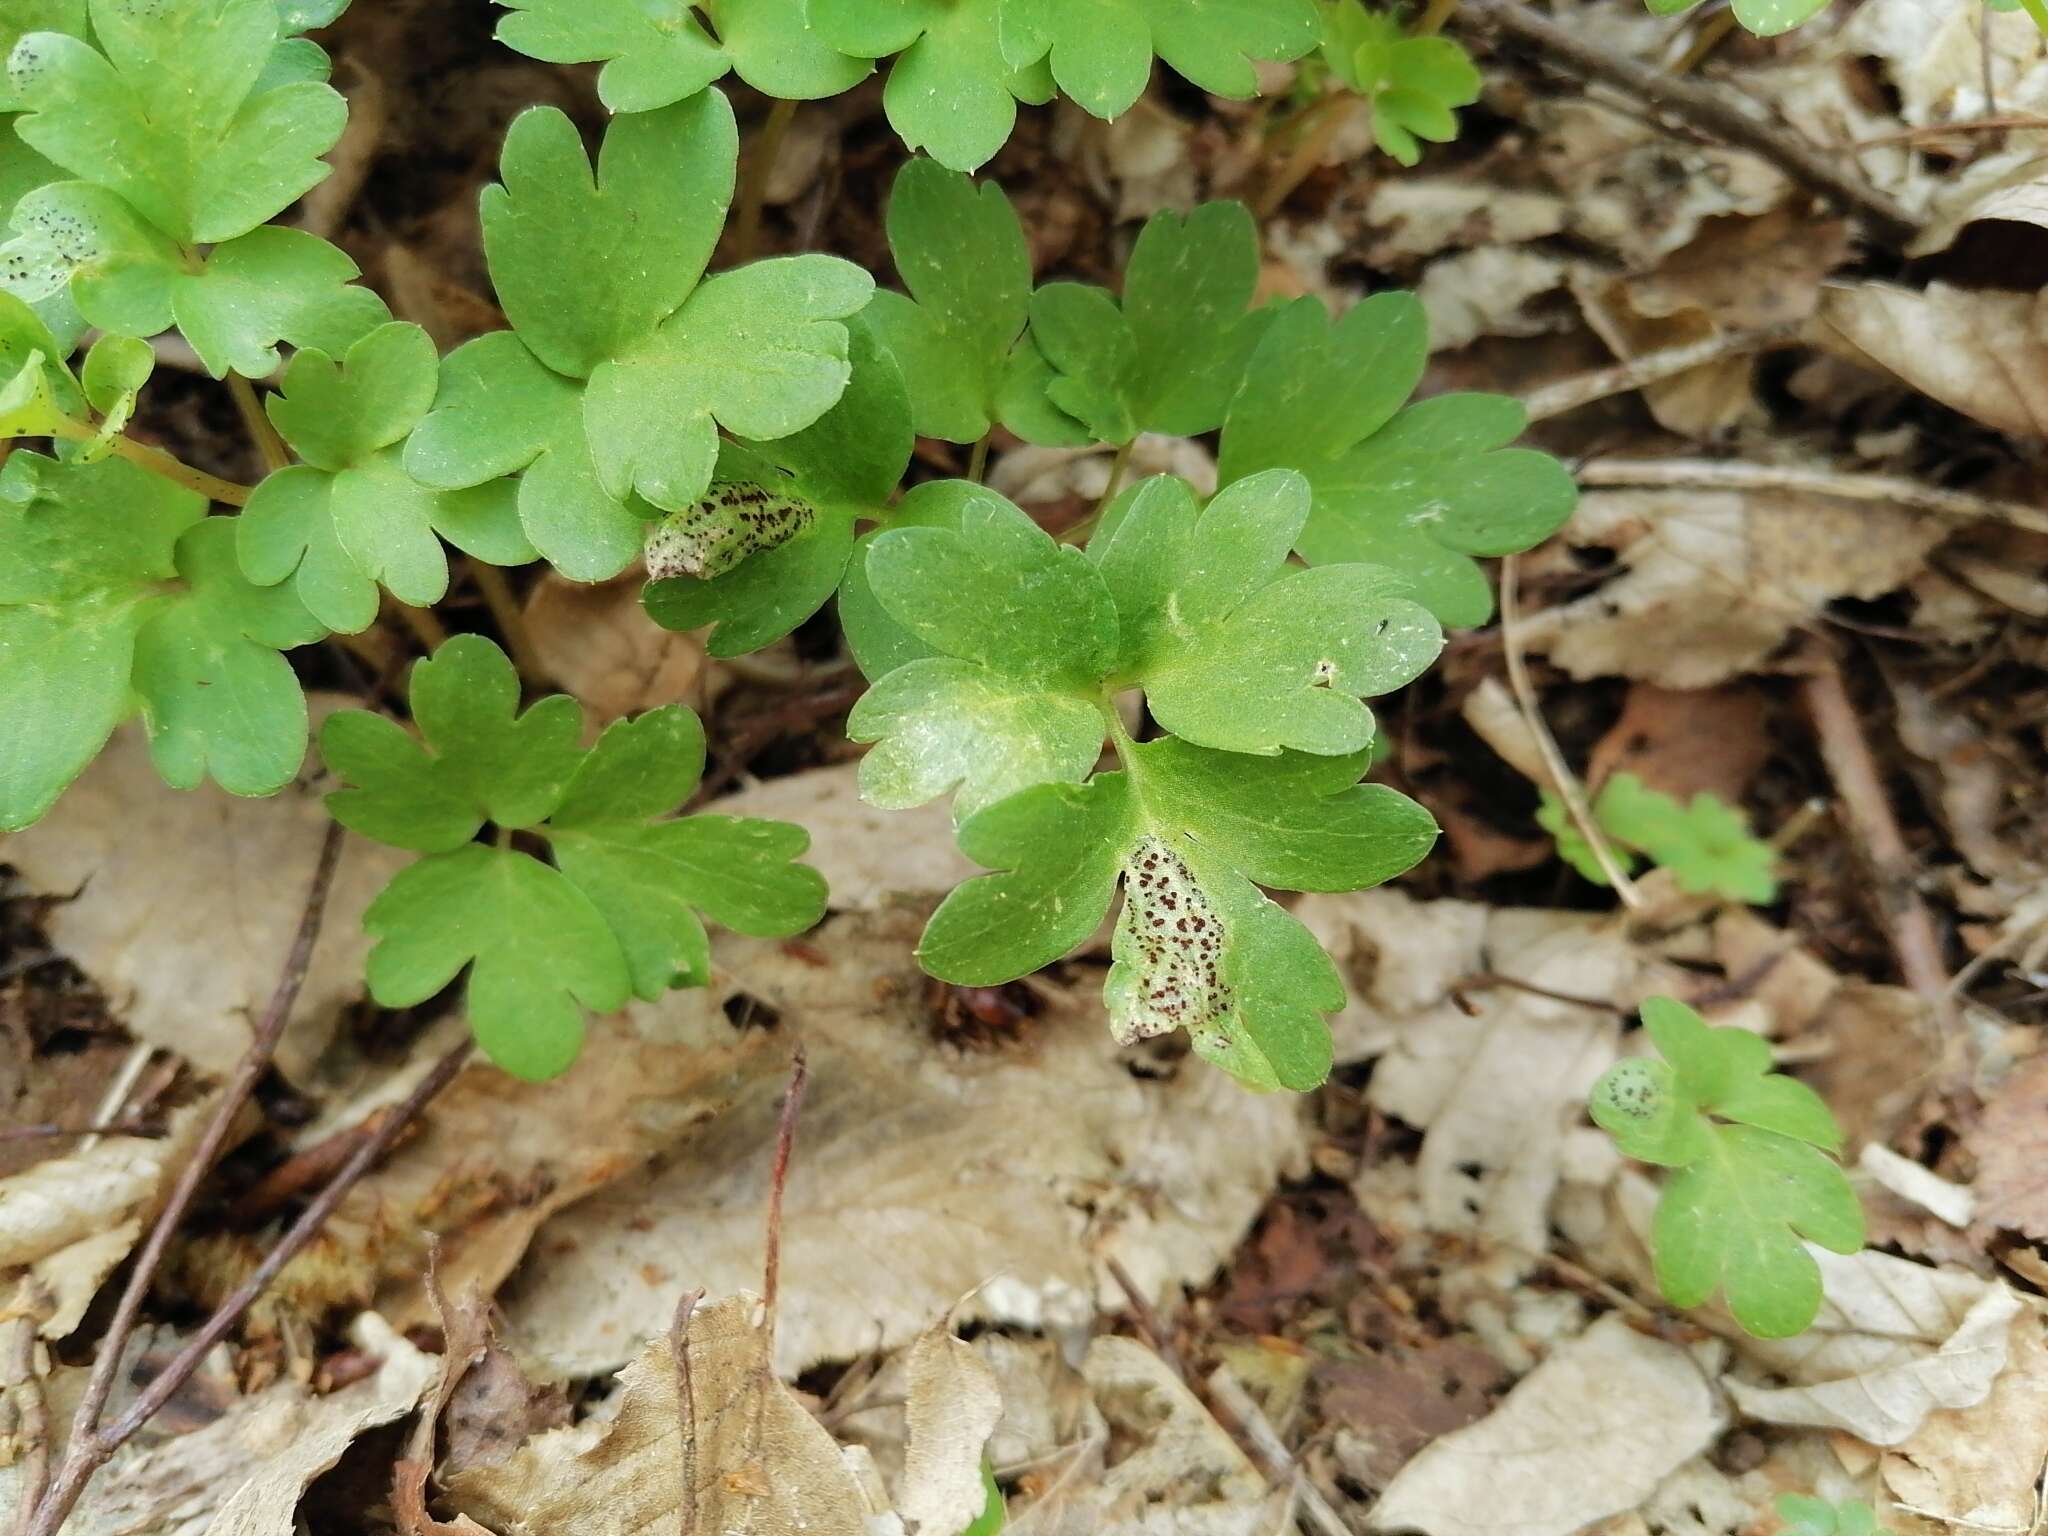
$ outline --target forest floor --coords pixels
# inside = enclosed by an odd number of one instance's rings
[[[1561,0],[1567,34],[1644,78],[1589,66],[1478,0],[1451,24],[1488,77],[1458,139],[1402,170],[1352,117],[1297,154],[1274,104],[1219,102],[1165,79],[1120,123],[1034,108],[988,171],[1018,204],[1040,274],[1110,281],[1145,215],[1219,196],[1259,211],[1268,296],[1418,290],[1433,325],[1428,392],[1473,387],[1518,395],[1586,491],[1565,532],[1516,562],[1506,620],[1452,638],[1444,665],[1377,709],[1393,748],[1377,773],[1427,804],[1445,830],[1436,855],[1389,888],[1295,904],[1348,974],[1333,1080],[1306,1099],[1252,1096],[1166,1042],[1119,1050],[1102,1027],[1099,950],[1004,989],[955,989],[921,977],[911,947],[936,898],[967,873],[942,807],[884,816],[859,803],[842,726],[859,684],[829,613],[743,665],[645,622],[633,580],[590,588],[524,573],[524,627],[543,667],[607,719],[682,698],[707,717],[713,805],[807,825],[834,911],[797,941],[719,940],[714,985],[604,1020],[566,1078],[530,1086],[474,1064],[431,1102],[189,1384],[101,1474],[69,1529],[98,1534],[674,1531],[681,1507],[670,1328],[694,1291],[696,1456],[731,1456],[697,1532],[775,1531],[857,1486],[877,1534],[959,1495],[945,1434],[984,1432],[1014,1530],[1093,1536],[1421,1530],[1436,1536],[1771,1532],[1777,1493],[1868,1500],[1893,1531],[2033,1532],[2048,1458],[2048,795],[2048,310],[2048,49],[2026,18],[1962,0],[1861,0],[1770,43],[1621,0]],[[126,732],[42,824],[0,846],[0,1264],[26,1268],[59,1306],[42,1416],[61,1428],[106,1326],[120,1266],[276,983],[324,836],[318,781],[263,802],[163,791]],[[1633,1007],[1661,992],[1762,1032],[1842,1120],[1871,1246],[1830,1263],[1818,1328],[1775,1344],[1660,1301],[1643,1245],[1655,1185],[1583,1118],[1588,1085],[1634,1044]],[[397,313],[449,346],[497,325],[474,214],[510,117],[539,101],[601,126],[589,68],[539,65],[494,45],[486,5],[360,0],[331,39],[353,123],[301,220],[344,245]],[[380,1013],[361,999],[361,909],[399,857],[349,838],[300,1004],[273,1070],[164,1264],[115,1392],[129,1403],[320,1184],[404,1100],[463,1025],[444,1008]],[[1536,820],[1548,739],[1590,786],[1619,774],[1739,806],[1779,853],[1777,899],[1756,907],[1696,897],[1647,868],[1620,897],[1573,872]],[[870,86],[798,112],[769,189],[768,248],[836,251],[888,278],[883,198],[903,153]],[[997,442],[989,481],[1055,530],[1083,517],[1111,474],[1107,457]],[[239,422],[198,378],[159,389],[137,430],[230,477],[259,471]],[[409,654],[394,638],[317,678],[316,710],[387,688]],[[9,1249],[6,1197],[58,1201],[68,1247]],[[40,1437],[18,1393],[0,1413],[0,1510]],[[1134,463],[1214,480],[1202,445],[1143,441]],[[799,1040],[809,1065],[786,1181],[773,1166]],[[764,1383],[748,1295],[767,1288],[782,1389]],[[483,593],[455,593],[449,622],[496,634]],[[926,472],[959,474],[964,450],[920,443]],[[41,1137],[114,1118],[145,1136]]]

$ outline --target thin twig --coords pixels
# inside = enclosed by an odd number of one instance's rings
[[[1855,140],[1852,147],[1860,149],[1941,139],[1950,136],[1989,132],[2034,131],[2048,130],[2048,118],[2031,114],[2001,114],[1900,129]]]
[[[0,1142],[97,1136],[117,1136],[141,1139],[162,1139],[167,1133],[163,1127],[150,1125],[131,1119],[123,1119],[81,1126],[46,1123],[18,1126],[0,1127]]]
[[[1638,356],[1615,365],[1575,375],[1537,388],[1520,397],[1530,421],[1544,420],[1600,400],[1640,389],[1725,359],[1755,354],[1797,342],[1800,327],[1794,323],[1754,330],[1725,332],[1699,341]]]
[[[671,1328],[670,1337],[677,1379],[679,1412],[678,1417],[682,1477],[679,1502],[680,1536],[696,1536],[699,1518],[697,1491],[696,1420],[693,1374],[688,1347],[690,1326],[695,1310],[706,1292],[700,1287],[686,1292],[680,1297]]]
[[[193,1353],[179,1375],[174,1361],[111,1431],[99,1423],[146,1297],[176,1231],[223,1148],[235,1122],[274,1057],[310,965],[342,850],[342,828],[330,823],[319,854],[299,924],[274,993],[209,1122],[191,1154],[133,1266],[73,1420],[63,1462],[47,1495],[33,1505],[24,1528],[29,1536],[55,1536],[96,1470],[195,1370],[204,1352]],[[254,1298],[253,1290],[219,1330],[222,1336]],[[261,1266],[256,1273],[265,1282],[269,1276]]]
[[[1301,1514],[1321,1536],[1355,1536],[1354,1531],[1311,1480],[1249,1392],[1226,1366],[1219,1366],[1206,1381],[1211,1408],[1226,1430],[1236,1429],[1236,1436],[1247,1448],[1272,1487],[1288,1489],[1299,1504]]]
[[[767,1335],[773,1338],[779,1289],[784,1197],[793,1149],[797,1122],[808,1079],[807,1053],[800,1042],[793,1053],[790,1077],[779,1118],[771,1174],[764,1259],[764,1299]]]
[[[1802,693],[1820,750],[1841,802],[1849,828],[1861,846],[1874,880],[1874,893],[1903,980],[1928,1006],[1947,1037],[1953,1017],[1953,998],[1933,915],[1917,889],[1915,864],[1890,805],[1878,767],[1836,663],[1829,657],[1803,681]]]
[[[503,571],[496,566],[472,556],[468,563],[470,573],[491,614],[517,672],[531,686],[544,686],[550,675],[530,635],[519,601]]]
[[[1681,57],[1672,63],[1667,71],[1669,75],[1680,76],[1692,73],[1725,40],[1736,24],[1736,17],[1731,6],[1707,17],[1692,42]]]
[[[4,1361],[0,1361],[0,1386],[15,1399],[17,1420],[15,1436],[23,1457],[17,1508],[20,1515],[15,1527],[22,1529],[46,1492],[50,1475],[50,1428],[47,1399],[37,1365],[37,1322],[28,1309],[20,1306],[6,1323],[7,1345]]]
[[[113,1387],[123,1353],[160,1264],[201,1183],[209,1175],[241,1111],[273,1059],[310,966],[342,850],[343,828],[330,822],[322,842],[296,934],[287,954],[277,987],[206,1128],[183,1169],[136,1262],[102,1343],[90,1380],[73,1419],[72,1442],[89,1442],[99,1427],[100,1416]]]
[[[216,1345],[222,1342],[279,1272],[310,1243],[352,1189],[424,1109],[457,1075],[474,1049],[474,1037],[465,1035],[424,1077],[290,1227],[243,1282],[217,1309],[116,1423],[98,1434],[109,1453],[137,1432],[178,1390]]]
[[[1544,17],[1518,0],[1468,0],[1467,10],[1580,77],[1603,81],[1627,91],[1663,116],[1766,159],[1793,180],[1860,216],[1878,239],[1892,247],[1908,246],[1918,231],[1917,221],[1891,196],[1875,187],[1853,166],[1808,141],[1791,128],[1772,122],[1754,103],[1726,81],[1702,82],[1673,76],[1592,41],[1588,28],[1568,28]]]
[[[291,455],[259,399],[250,380],[231,370],[227,376],[228,388],[239,415],[267,470],[273,473],[291,464]]]
[[[1511,554],[1503,560],[1500,572],[1500,629],[1510,688],[1532,734],[1554,786],[1611,885],[1626,906],[1639,911],[1645,902],[1638,889],[1615,857],[1604,832],[1593,815],[1582,788],[1543,719],[1528,674],[1519,635],[1519,592],[1517,556]]]
[[[1912,510],[1967,521],[1999,521],[2033,532],[2048,533],[2048,513],[2029,505],[1924,484],[1904,477],[1839,472],[1824,468],[1774,465],[1731,460],[1606,458],[1587,460],[1574,471],[1581,485],[1783,491],[1852,500],[1889,503]]]
[[[1478,971],[1459,978],[1448,990],[1453,995],[1499,988],[1516,991],[1564,1004],[1610,1015],[1626,1016],[1633,1012],[1608,1000],[1558,991],[1496,972]]]

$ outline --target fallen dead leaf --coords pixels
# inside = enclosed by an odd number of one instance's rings
[[[701,709],[730,679],[724,669],[708,663],[701,632],[676,633],[650,623],[638,600],[642,576],[636,572],[607,583],[584,585],[548,571],[534,587],[524,606],[525,622],[535,650],[553,680],[577,697],[598,725],[665,704],[683,702]]]
[[[711,807],[719,814],[785,820],[804,826],[811,839],[804,859],[825,877],[833,910],[878,911],[893,905],[903,897],[932,898],[983,871],[957,850],[949,811],[943,800],[905,811],[880,811],[860,798],[856,764],[848,763],[770,779],[720,799]]]
[[[350,1330],[354,1344],[382,1362],[372,1376],[322,1397],[298,1383],[285,1380],[235,1404],[220,1419],[191,1432],[141,1448],[132,1442],[94,1480],[65,1529],[69,1536],[291,1536],[301,1492],[366,1430],[408,1414],[436,1377],[438,1361],[417,1349],[375,1314],[365,1313]]]
[[[112,1013],[137,1039],[181,1055],[208,1075],[230,1070],[249,1043],[251,1026],[272,995],[301,916],[329,818],[320,797],[325,784],[304,778],[269,799],[240,799],[211,785],[181,793],[166,790],[151,764],[140,727],[124,727],[42,822],[0,840],[0,849],[33,894],[74,897],[51,906],[45,927],[52,946],[72,959],[105,993]],[[297,1004],[276,1055],[280,1071],[301,1081],[344,1013],[363,994],[363,965],[370,944],[360,918],[369,901],[413,855],[347,834],[322,927]],[[316,719],[339,702],[330,697],[313,699]]]
[[[1643,1503],[1672,1471],[1704,1450],[1723,1430],[1726,1418],[1706,1375],[1686,1350],[1636,1332],[1618,1315],[1610,1314],[1558,1350],[1515,1386],[1491,1416],[1429,1444],[1401,1470],[1371,1513],[1374,1530],[1419,1530],[1431,1536],[1497,1536],[1506,1528],[1522,1536],[1560,1536]]]
[[[907,1445],[902,1483],[896,1502],[897,1512],[917,1536],[954,1536],[981,1515],[988,1496],[981,1477],[984,1448],[1004,1412],[998,1378],[976,1351],[941,1326],[922,1335],[909,1351],[907,1363],[906,1425]]]
[[[1880,1464],[1883,1481],[1904,1508],[1952,1527],[2021,1536],[2039,1529],[2043,1469],[2048,1463],[2048,1338],[2032,1310],[2014,1322],[2010,1360],[1982,1402],[1972,1407],[1932,1412],[1914,1434],[1884,1454]]]
[[[698,1530],[723,1536],[864,1536],[866,1499],[835,1442],[770,1370],[770,1321],[760,1297],[742,1292],[697,1309],[686,1328],[691,1410],[685,1436],[674,1349],[666,1337],[654,1340],[619,1376],[620,1403],[615,1416],[542,1433],[502,1462],[468,1467],[443,1477],[449,1501],[499,1536],[557,1536],[576,1531],[643,1532],[675,1527],[686,1498],[694,1508]],[[685,1489],[686,1464],[695,1476]]]
[[[1611,548],[1620,555],[1618,574],[1587,595],[1531,615],[1522,625],[1525,643],[1577,678],[1623,675],[1677,689],[1710,687],[1746,673],[1765,670],[1787,637],[1836,597],[1876,598],[1906,582],[1946,531],[1934,520],[1894,509],[1783,493],[1643,490],[1587,493],[1563,535],[1570,543]]]
[[[2021,1063],[1999,1087],[1968,1135],[1968,1144],[1977,1160],[1977,1216],[1986,1228],[2010,1230],[2037,1241],[2048,1240],[2048,1055],[2036,1055]]]
[[[774,1012],[778,1045],[802,1038],[812,1073],[784,1210],[782,1277],[788,1304],[777,1328],[777,1366],[788,1373],[907,1342],[971,1291],[965,1313],[1036,1326],[1082,1324],[1119,1291],[1102,1266],[1115,1255],[1148,1297],[1210,1274],[1246,1230],[1277,1175],[1303,1157],[1304,1135],[1293,1100],[1247,1095],[1222,1074],[1188,1065],[1164,1075],[1131,1072],[1108,1036],[1094,992],[1036,1015],[1021,1045],[989,1054],[949,1053],[935,1045],[911,948],[921,911],[836,919],[794,947],[722,938],[713,953],[725,996],[749,995]],[[760,1276],[769,1161],[780,1081],[762,1084],[678,1150],[668,1165],[635,1174],[550,1220],[502,1300],[516,1347],[559,1375],[588,1375],[630,1356],[665,1320],[680,1289],[730,1290]]]
[[[424,1283],[427,1239],[439,1239],[439,1280],[449,1294],[492,1294],[524,1255],[535,1231],[553,1214],[632,1173],[751,1091],[754,1085],[782,1081],[785,1054],[765,1033],[749,1032],[714,1041],[704,1018],[714,1007],[702,991],[686,991],[591,1022],[591,1038],[570,1071],[545,1083],[525,1082],[481,1061],[468,1066],[422,1115],[414,1134],[388,1162],[349,1193],[330,1225],[329,1236],[379,1279],[378,1307],[401,1328],[432,1324],[438,1315]]]
[[[1704,792],[1738,805],[1772,752],[1769,701],[1760,689],[1742,683],[1709,690],[1672,690],[1641,682],[1631,685],[1619,716],[1588,754],[1587,781],[1596,787],[1617,773],[1633,773],[1650,787],[1684,801]]]
[[[1936,1409],[1968,1408],[1982,1401],[2005,1366],[2013,1328],[2040,1326],[2008,1288],[1962,1271],[1936,1269],[1868,1250],[1846,1258],[1810,1248],[1821,1267],[1825,1288],[1822,1309],[1812,1329],[1792,1340],[1744,1340],[1743,1352],[1788,1385],[1762,1386],[1731,1378],[1727,1389],[1746,1416],[1766,1422],[1845,1430],[1872,1445],[1897,1446],[1913,1435]]]
[[[1819,341],[1844,357],[1888,373],[1922,394],[1999,430],[2030,438],[2048,435],[2048,300],[2031,293],[1966,290],[1935,282],[1921,292],[1876,282],[1825,288],[1816,324]]]
[[[1431,352],[1455,350],[1485,336],[1533,336],[1564,328],[1559,317],[1530,312],[1533,302],[1563,287],[1570,270],[1566,261],[1545,252],[1508,246],[1490,246],[1451,255],[1428,264],[1415,291],[1428,317]]]
[[[1375,1069],[1367,1094],[1375,1108],[1425,1131],[1418,1166],[1424,1220],[1432,1231],[1483,1234],[1531,1256],[1547,1248],[1549,1201],[1558,1181],[1564,1134],[1582,1118],[1586,1093],[1618,1053],[1620,1021],[1615,1010],[1561,1001],[1507,984],[1470,992],[1463,1007],[1447,1000],[1408,1018]],[[1619,930],[1577,914],[1492,914],[1485,952],[1490,972],[1546,991],[1611,1004],[1632,994],[1642,964],[1633,946]]]

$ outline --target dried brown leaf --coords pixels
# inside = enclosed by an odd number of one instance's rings
[[[2048,300],[2031,293],[1965,290],[1936,282],[1919,292],[1878,282],[1835,286],[1826,289],[1816,321],[1821,342],[1840,354],[1890,374],[1918,392],[1990,426],[2019,436],[2048,437]]]
[[[722,1536],[864,1536],[866,1500],[833,1439],[772,1374],[766,1310],[759,1297],[742,1292],[698,1309],[688,1324],[687,1347],[694,1412],[686,1430],[682,1423],[675,1358],[668,1338],[657,1339],[619,1375],[620,1406],[612,1418],[543,1433],[504,1461],[450,1472],[444,1480],[451,1503],[501,1536],[558,1536],[575,1531],[674,1532],[686,1499],[694,1505],[697,1530]],[[690,1447],[695,1486],[683,1488],[684,1447]]]

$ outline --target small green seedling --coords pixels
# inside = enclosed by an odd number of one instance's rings
[[[1458,130],[1457,110],[1479,100],[1483,84],[1480,72],[1460,43],[1442,36],[1410,36],[1394,13],[1367,9],[1359,0],[1323,0],[1323,34],[1317,57],[1327,74],[1371,106],[1374,137],[1380,149],[1405,167],[1419,163],[1422,141],[1441,144],[1455,140]]]
[[[569,696],[552,695],[519,712],[519,679],[501,651],[487,640],[467,635],[450,640],[412,672],[411,705],[422,741],[381,715],[348,710],[329,717],[320,734],[321,756],[350,786],[328,797],[334,818],[364,836],[424,855],[395,877],[364,914],[365,927],[378,939],[367,964],[371,994],[388,1007],[428,1000],[469,967],[467,1013],[480,1044],[496,1063],[520,1077],[545,1078],[567,1069],[581,1048],[585,1010],[607,1011],[709,978],[709,947],[699,912],[741,932],[776,937],[807,929],[823,915],[826,886],[815,870],[795,862],[809,844],[804,829],[785,823],[710,815],[673,816],[695,790],[705,761],[703,729],[693,712],[677,704],[610,725],[591,748],[582,748],[583,709]],[[494,843],[475,840],[487,823],[499,832]]]
[[[1838,1162],[1841,1133],[1827,1106],[1805,1084],[1773,1071],[1769,1043],[1741,1027],[1709,1027],[1693,1010],[1669,998],[1651,998],[1642,1007],[1643,1025],[1662,1058],[1630,1057],[1616,1064],[1595,1084],[1590,1101],[1591,1116],[1629,1157],[1670,1169],[1654,1217],[1651,1238],[1656,1278],[1665,1298],[1678,1307],[1698,1307],[1719,1290],[1738,1325],[1757,1337],[1784,1338],[1810,1327],[1822,1303],[1822,1275],[1805,1242],[1842,1254],[1854,1253],[1864,1244],[1864,1214]]]
[[[1697,793],[1688,805],[1644,785],[1634,773],[1612,775],[1591,802],[1592,813],[1625,874],[1636,869],[1638,854],[1671,873],[1683,891],[1764,906],[1777,898],[1776,851],[1770,843],[1752,836],[1741,811],[1709,793]],[[1609,884],[1607,874],[1561,800],[1546,791],[1537,813],[1538,824],[1556,839],[1558,854],[1582,877],[1599,886]]]
[[[1784,1523],[1784,1536],[1891,1536],[1889,1529],[1877,1525],[1877,1516],[1869,1504],[1858,1500],[1829,1501],[1810,1495],[1784,1493],[1775,1498],[1774,1509]]]

